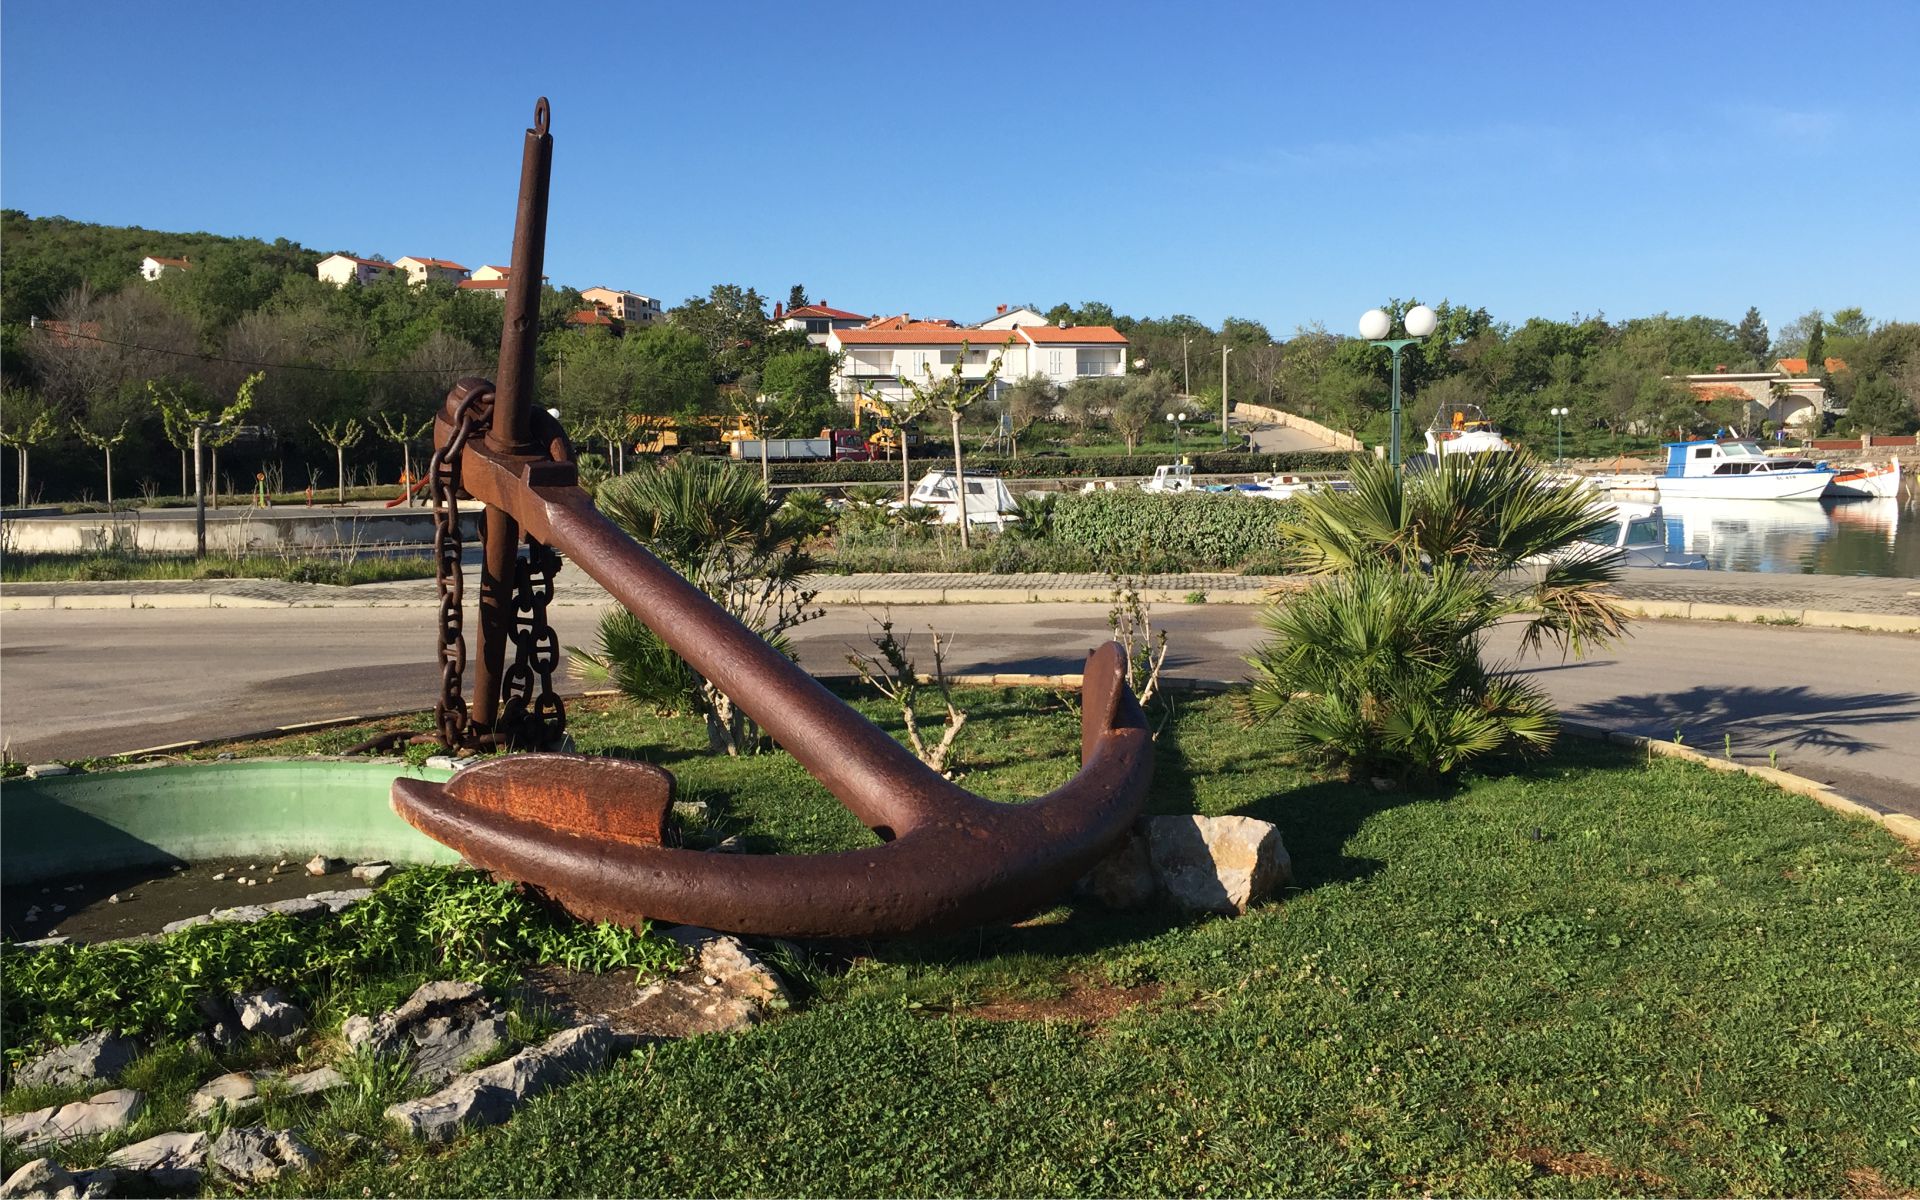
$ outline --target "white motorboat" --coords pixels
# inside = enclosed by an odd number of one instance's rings
[[[971,527],[1003,528],[1007,524],[1018,519],[1017,506],[1003,479],[990,473],[968,471],[964,476],[967,524]],[[960,519],[953,471],[949,469],[934,469],[928,471],[916,484],[905,506],[929,508],[937,513],[941,524],[958,524]],[[897,510],[904,507],[901,501],[894,501],[888,506]]]
[[[1768,457],[1753,440],[1733,439],[1667,443],[1667,471],[1657,479],[1661,499],[1816,500],[1826,491],[1836,472],[1829,466],[1802,458]]]
[[[1209,487],[1210,492],[1238,495],[1254,498],[1283,500],[1318,491],[1352,491],[1353,484],[1347,479],[1316,479],[1288,474],[1277,474],[1247,483]]]
[[[1155,493],[1168,493],[1188,492],[1199,490],[1194,478],[1194,469],[1190,462],[1156,465],[1153,477],[1141,485],[1142,490]]]
[[[1514,446],[1504,438],[1496,423],[1487,417],[1478,406],[1470,404],[1451,404],[1439,408],[1425,434],[1427,452],[1437,457],[1452,454],[1491,452],[1513,452]]]
[[[1896,456],[1887,467],[1863,467],[1841,470],[1832,477],[1824,495],[1836,498],[1898,498],[1902,482],[1902,473],[1900,461]]]
[[[1601,504],[1607,514],[1608,521],[1579,542],[1547,555],[1534,557],[1530,562],[1576,561],[1618,553],[1622,566],[1676,569],[1706,569],[1709,561],[1702,555],[1670,549],[1664,512],[1659,504]]]

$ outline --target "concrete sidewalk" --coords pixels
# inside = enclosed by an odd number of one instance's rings
[[[1645,617],[1746,621],[1920,633],[1920,580],[1857,576],[1828,576],[1638,568],[1624,570],[1619,590],[1630,609]],[[0,610],[53,609],[305,607],[431,607],[438,604],[432,579],[342,587],[271,580],[124,581],[21,583],[0,586]],[[1116,592],[1112,577],[1096,574],[975,574],[955,573],[821,575],[812,578],[821,604],[866,606],[962,603],[1107,602]],[[1301,577],[1192,573],[1146,576],[1137,581],[1142,597],[1153,603],[1259,604],[1274,590],[1301,586]],[[605,606],[612,602],[604,591],[575,566],[559,574],[555,604]],[[465,580],[468,595],[476,594],[478,572],[470,569]]]

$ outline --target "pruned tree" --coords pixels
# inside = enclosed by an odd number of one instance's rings
[[[260,378],[257,373],[242,384],[233,403],[220,410],[216,417],[212,405],[199,409],[192,407],[188,397],[193,394],[192,389],[176,385],[162,385],[152,379],[147,382],[149,397],[160,412],[166,436],[172,444],[190,446],[193,460],[193,488],[197,505],[205,493],[201,464],[201,451],[206,434],[236,427],[241,419],[252,407],[253,385]],[[197,546],[197,553],[204,553],[204,538]]]
[[[108,509],[112,510],[114,500],[112,460],[114,448],[124,442],[127,436],[130,421],[123,421],[112,435],[97,431],[76,419],[72,424],[73,433],[85,444],[105,454],[105,496]]]
[[[992,358],[984,375],[972,381],[966,379],[964,373],[969,354],[969,342],[961,341],[957,357],[944,378],[936,378],[930,364],[922,364],[924,383],[901,376],[897,380],[913,399],[910,404],[923,410],[936,405],[946,410],[949,416],[954,458],[954,481],[961,548],[970,548],[969,523],[966,507],[966,491],[963,467],[963,450],[960,429],[961,414],[993,390],[1007,350],[1014,340],[1010,336],[1001,346],[1001,353]]]
[[[6,389],[0,396],[0,445],[15,450],[17,458],[18,505],[25,507],[29,498],[29,464],[31,448],[55,435],[59,427],[54,410],[36,394],[23,389]]]
[[[232,443],[240,435],[241,427],[236,417],[234,421],[206,430],[204,434],[204,443],[209,449],[213,507],[217,509],[218,504],[219,484],[218,456],[220,449]],[[253,372],[239,384],[236,394],[236,407],[239,413],[251,411],[256,388],[265,377],[265,372]]]
[[[403,414],[380,411],[371,416],[380,439],[396,444],[403,452],[403,469],[402,484],[408,508],[412,505],[412,486],[414,478],[411,468],[411,445],[432,427],[433,420],[431,416],[422,418],[417,425]]]
[[[356,418],[349,418],[342,422],[332,422],[325,424],[315,421],[308,422],[319,437],[336,450],[337,492],[338,502],[344,503],[345,478],[344,459],[345,450],[358,444],[364,436],[365,429]]]

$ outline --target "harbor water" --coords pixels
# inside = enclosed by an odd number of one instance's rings
[[[1711,569],[1794,574],[1861,575],[1920,579],[1920,496],[1910,486],[1902,498],[1804,501],[1768,501],[1677,499],[1662,501],[1670,550],[1705,556]]]

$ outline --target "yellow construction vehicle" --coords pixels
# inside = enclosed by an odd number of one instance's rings
[[[884,401],[864,393],[856,392],[852,398],[855,430],[861,429],[863,414],[873,417],[874,432],[868,436],[867,441],[876,457],[892,457],[896,452],[896,444],[900,430],[894,423],[895,418],[893,408]],[[904,430],[909,456],[921,441],[919,430],[910,424]]]

